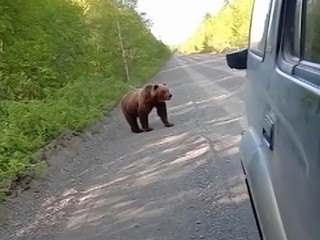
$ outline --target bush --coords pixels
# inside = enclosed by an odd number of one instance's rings
[[[80,131],[96,118],[111,108],[128,88],[128,83],[124,73],[123,50],[125,53],[131,79],[130,84],[142,82],[157,72],[170,55],[168,48],[156,40],[145,23],[145,19],[130,6],[120,5],[112,0],[27,0],[0,0],[0,143],[0,195],[6,191],[15,177],[38,165],[32,158],[34,153],[55,137],[69,129]],[[119,44],[119,33],[118,22],[121,27],[120,32],[122,36],[124,49]]]

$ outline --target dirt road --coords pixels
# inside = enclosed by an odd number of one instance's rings
[[[165,128],[153,110],[149,125],[155,129],[151,132],[139,134],[131,133],[118,108],[95,127],[81,136],[72,139],[67,147],[62,148],[48,159],[52,165],[47,176],[30,190],[0,208],[12,213],[7,220],[1,222],[0,233],[0,240],[114,240],[118,239],[131,240],[171,240],[203,239],[226,240],[259,240],[245,186],[238,153],[238,143],[240,139],[240,133],[245,126],[243,98],[244,80],[244,72],[233,71],[228,68],[224,56],[202,55],[181,56],[175,55],[158,75],[153,78],[152,82],[166,82],[172,91],[173,99],[168,104],[169,120],[176,125],[171,128]]]

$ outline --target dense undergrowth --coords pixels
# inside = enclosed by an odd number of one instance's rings
[[[249,29],[251,12],[253,0],[233,0],[231,1],[227,1],[218,13],[213,15],[207,14],[198,28],[193,35],[182,44],[178,49],[178,51],[184,54],[199,53],[222,53],[238,49],[244,48],[247,46]]]
[[[156,40],[148,28],[148,21],[134,10],[135,2],[128,2],[121,4],[113,0],[0,0],[0,197],[4,196],[13,181],[22,174],[35,168],[38,164],[32,156],[38,150],[58,135],[68,130],[80,131],[95,119],[114,106],[123,93],[127,90],[128,84],[134,84],[145,81],[158,70],[171,54],[168,48]],[[129,70],[130,81],[126,78],[125,62]]]

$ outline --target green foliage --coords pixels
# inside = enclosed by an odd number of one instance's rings
[[[38,165],[31,156],[47,142],[69,129],[78,131],[84,128],[96,118],[111,108],[128,88],[125,78],[122,52],[119,43],[117,21],[119,20],[123,42],[131,78],[133,83],[142,82],[154,74],[170,55],[169,49],[164,45],[156,40],[149,30],[148,21],[134,10],[137,1],[126,1],[122,3],[110,0],[0,0],[0,196],[4,193],[16,176],[31,169]]]
[[[319,28],[320,18],[319,19],[320,2],[318,1],[311,1],[307,6],[306,12],[307,17],[305,31],[305,36],[306,34],[305,41],[306,41],[304,45],[305,45],[304,54],[307,60],[311,60],[313,61],[320,62],[320,44],[317,39],[320,39],[320,32]]]
[[[247,46],[248,34],[251,10],[252,6],[252,0],[234,0],[230,2],[227,1],[221,10],[215,15],[206,14],[201,24],[192,37],[191,37],[179,47],[178,51],[185,54],[196,53],[201,53],[208,52],[219,53],[242,48]]]

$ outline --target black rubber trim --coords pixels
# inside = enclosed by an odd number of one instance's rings
[[[245,182],[248,192],[250,202],[253,212],[255,220],[256,226],[257,227],[260,239],[260,240],[264,240],[263,236],[259,222],[255,206],[255,204],[254,204],[251,192],[246,175],[246,172],[242,161],[240,159],[240,161],[244,175],[245,175]]]
[[[263,240],[264,240],[264,239],[261,229],[257,214],[254,202],[253,201],[253,200],[250,188],[248,182],[247,178],[246,177],[245,181],[248,191],[249,197],[253,212],[255,220],[256,225],[258,230],[260,239]]]

